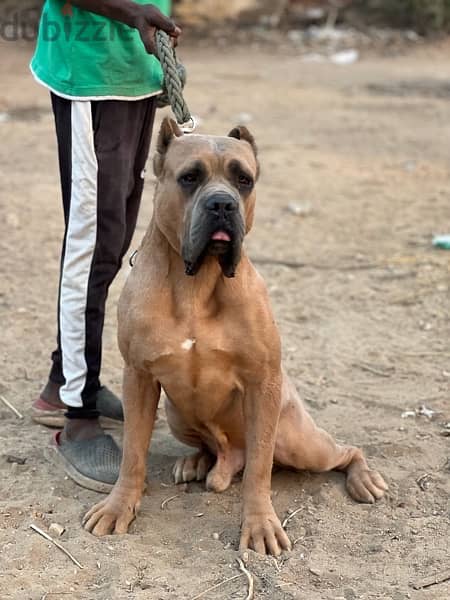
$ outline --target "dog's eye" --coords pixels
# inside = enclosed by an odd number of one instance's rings
[[[178,180],[181,186],[191,186],[195,184],[199,181],[199,173],[195,171],[191,172],[188,172],[180,176]]]
[[[244,174],[240,174],[238,177],[238,183],[239,187],[250,188],[253,184],[253,180],[248,176]]]

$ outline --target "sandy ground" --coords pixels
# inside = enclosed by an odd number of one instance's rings
[[[450,597],[450,581],[415,591],[410,584],[449,568],[449,438],[443,435],[450,417],[449,392],[450,372],[449,253],[431,248],[432,235],[450,229],[448,47],[423,47],[405,56],[366,57],[351,67],[305,63],[293,52],[185,48],[181,53],[191,75],[187,97],[194,112],[202,118],[201,132],[226,133],[244,112],[253,116],[250,126],[258,141],[262,165],[256,226],[248,240],[249,251],[267,281],[283,339],[285,364],[316,420],[339,439],[361,446],[391,485],[388,497],[375,506],[357,505],[348,498],[341,474],[316,475],[276,472],[273,478],[274,503],[280,517],[301,508],[286,526],[295,549],[277,561],[250,553],[248,567],[255,577],[255,599],[350,600],[388,599],[443,600]],[[43,456],[51,433],[30,421],[30,403],[45,381],[55,334],[55,306],[62,223],[53,124],[46,92],[33,82],[26,69],[32,47],[4,43],[0,49],[0,112],[10,112],[11,119],[0,123],[0,239],[1,393],[25,415],[22,422],[0,403],[0,530],[1,600],[192,599],[213,585],[225,583],[201,597],[209,600],[246,598],[246,578],[224,581],[240,573],[236,563],[239,529],[240,481],[222,495],[208,494],[200,483],[179,489],[171,483],[171,465],[182,449],[170,436],[161,415],[150,454],[151,485],[140,515],[127,536],[97,539],[82,530],[79,519],[100,496],[78,487]],[[103,380],[120,392],[121,362],[115,339],[115,306],[127,268],[111,289],[105,336]],[[67,527],[61,540],[85,567],[80,571],[61,552],[30,529],[31,522],[46,530],[53,521]],[[149,176],[134,247],[142,236],[149,220],[153,183]],[[436,412],[432,415],[401,416],[423,405]],[[306,215],[295,215],[287,206],[307,207]],[[7,462],[8,454],[27,460],[23,465]],[[163,511],[160,503],[174,495]]]

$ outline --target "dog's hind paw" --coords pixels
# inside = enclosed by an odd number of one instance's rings
[[[192,481],[201,481],[205,479],[214,462],[214,459],[208,452],[200,451],[188,457],[180,457],[176,462],[173,468],[173,476],[176,484],[185,483]]]
[[[349,493],[353,499],[359,502],[371,504],[380,499],[388,489],[388,487],[381,475],[375,470],[366,469],[355,466],[354,470],[348,469],[346,485]]]

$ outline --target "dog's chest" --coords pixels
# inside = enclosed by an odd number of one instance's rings
[[[185,403],[190,397],[193,402],[200,401],[204,398],[210,398],[211,403],[213,397],[219,402],[231,395],[239,386],[239,355],[229,337],[225,328],[210,323],[207,327],[189,328],[164,328],[164,337],[159,335],[154,332],[147,344],[148,351],[143,361],[143,367],[152,374],[155,379],[159,381],[172,401],[176,404],[180,402]]]

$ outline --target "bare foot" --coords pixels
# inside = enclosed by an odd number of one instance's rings
[[[60,442],[69,441],[83,441],[91,439],[104,434],[97,418],[95,419],[66,419],[65,424],[60,436]]]
[[[52,405],[56,408],[67,408],[61,400],[60,401],[59,391],[62,386],[59,384],[53,382],[49,379],[46,384],[40,395],[41,398],[46,402]]]

